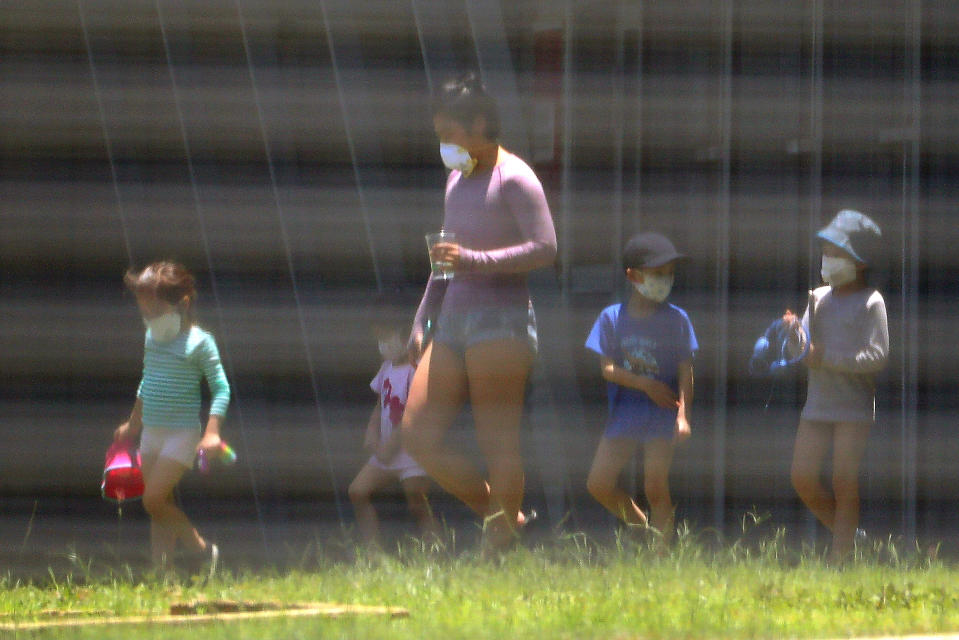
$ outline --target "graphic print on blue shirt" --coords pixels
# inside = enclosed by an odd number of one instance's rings
[[[603,310],[593,325],[585,346],[634,374],[651,377],[664,383],[678,393],[678,364],[693,357],[699,346],[693,328],[685,311],[669,303],[663,303],[649,316],[642,318],[630,317],[624,304],[612,305]],[[672,427],[676,422],[677,410],[658,407],[644,392],[607,382],[607,391],[609,407],[608,429],[618,430],[622,427],[638,424],[653,427]]]
[[[621,365],[626,370],[638,375],[658,377],[660,370],[656,356],[657,343],[655,339],[647,337],[632,335],[620,335],[620,347],[623,354],[623,359]]]

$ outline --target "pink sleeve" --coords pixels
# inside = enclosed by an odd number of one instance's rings
[[[410,367],[408,372],[406,388],[406,393],[403,399],[404,406],[407,401],[411,387],[413,378],[415,374],[415,367],[411,366]]]
[[[413,335],[418,331],[425,333],[425,325],[427,318],[433,317],[434,322],[443,300],[449,280],[431,279],[428,280],[427,285],[413,321],[413,326],[408,344],[412,342]]]
[[[503,198],[516,222],[524,242],[515,245],[484,251],[461,247],[460,255],[465,270],[480,272],[520,273],[551,265],[555,259],[557,244],[554,226],[542,185],[532,171],[524,164],[522,169],[503,176],[500,186]]]

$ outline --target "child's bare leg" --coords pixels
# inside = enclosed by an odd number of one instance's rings
[[[823,465],[833,440],[833,428],[831,424],[801,420],[797,430],[791,473],[792,484],[803,502],[826,528],[832,532],[834,525],[836,503],[832,493],[822,484],[821,475]]]
[[[171,568],[176,545],[176,539],[175,532],[163,521],[155,517],[151,517],[150,527],[151,539],[151,557],[154,566],[161,569]]]
[[[836,423],[834,430],[833,488],[835,496],[835,502],[831,559],[835,563],[841,563],[853,550],[855,532],[859,521],[859,502],[858,479],[860,463],[869,434],[870,427],[869,423]]]
[[[150,522],[150,536],[151,558],[155,567],[164,568],[168,561],[172,561],[172,550],[175,545],[175,539],[170,539],[165,527],[151,517]],[[141,468],[144,479],[145,487],[150,483],[153,469],[157,460],[156,453],[142,453]]]
[[[174,504],[172,492],[188,467],[177,461],[164,457],[158,457],[148,465],[144,463],[145,489],[142,500],[144,508],[151,517],[151,550],[154,564],[161,567],[172,558],[178,539],[189,551],[198,552],[206,550],[206,542],[192,525],[186,515]]]
[[[349,499],[353,505],[361,540],[366,544],[375,544],[378,538],[378,521],[376,512],[371,502],[371,497],[374,492],[395,478],[393,473],[372,465],[368,462],[361,469],[350,485],[348,491]]]
[[[401,482],[410,512],[416,522],[423,537],[427,539],[438,539],[439,535],[438,527],[428,500],[428,494],[430,487],[430,479],[425,476],[414,476],[405,479]]]
[[[650,525],[662,534],[663,542],[668,544],[674,536],[674,506],[671,500],[669,484],[669,474],[674,452],[674,443],[672,439],[658,438],[644,444],[644,488],[647,499],[650,505]]]
[[[604,437],[600,440],[587,480],[587,488],[590,494],[611,513],[629,525],[647,526],[647,517],[628,494],[618,487],[619,476],[623,468],[636,452],[637,443],[630,439],[621,438],[611,439]]]

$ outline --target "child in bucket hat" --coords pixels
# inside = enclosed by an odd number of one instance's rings
[[[813,290],[801,323],[810,341],[809,352],[803,361],[808,367],[808,392],[797,431],[791,474],[793,485],[802,500],[824,526],[832,532],[831,561],[841,563],[853,549],[859,518],[858,477],[860,461],[875,417],[875,375],[887,365],[889,344],[886,311],[882,294],[866,285],[865,272],[877,260],[882,231],[871,218],[855,210],[842,210],[816,235],[822,243],[822,277],[826,285]],[[820,475],[831,447],[833,455],[831,489],[822,485]],[[801,321],[788,311],[783,320],[791,324]]]
[[[839,212],[828,225],[817,233],[817,237],[824,241],[832,244],[844,251],[855,260],[863,264],[869,265],[876,259],[881,239],[881,231],[878,225],[869,217],[855,210],[846,209]]]

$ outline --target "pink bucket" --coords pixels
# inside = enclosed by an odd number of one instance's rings
[[[101,493],[104,499],[111,500],[119,503],[140,498],[144,492],[144,482],[140,466],[141,462],[139,452],[123,443],[114,442],[107,451],[101,485]]]

